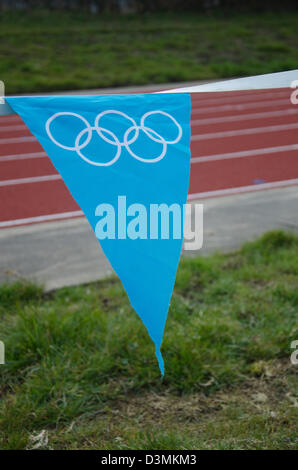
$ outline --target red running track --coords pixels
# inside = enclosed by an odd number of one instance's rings
[[[236,193],[261,190],[283,186],[298,185],[298,106],[293,105],[290,100],[292,89],[206,93],[192,94],[192,114],[191,169],[189,199],[199,199]],[[0,228],[82,216],[80,209],[72,197],[44,151],[20,118],[15,116],[0,117]]]

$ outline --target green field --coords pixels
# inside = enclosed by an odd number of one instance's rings
[[[37,12],[31,13],[0,13],[0,79],[5,82],[7,94],[57,90],[82,89],[134,85],[244,76],[293,69],[297,68],[298,14],[293,12],[269,14],[215,16],[194,14],[156,14],[137,16],[93,16],[81,14]]]
[[[273,231],[255,242],[246,244],[240,251],[226,255],[217,254],[204,258],[183,259],[180,265],[162,347],[166,365],[165,377],[161,380],[152,344],[143,325],[131,307],[120,283],[115,277],[93,284],[61,289],[48,294],[33,284],[21,283],[0,286],[1,339],[6,344],[6,364],[0,366],[0,449],[44,448],[54,449],[298,449],[297,420],[297,367],[290,362],[291,342],[298,339],[297,311],[298,305],[298,236]]]

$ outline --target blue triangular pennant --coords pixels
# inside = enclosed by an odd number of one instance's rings
[[[7,98],[8,103],[22,118],[43,147],[87,218],[113,268],[121,280],[133,307],[144,323],[156,347],[156,353],[162,374],[164,367],[160,349],[170,300],[174,284],[183,241],[183,206],[187,200],[190,166],[190,94],[158,94],[45,97],[19,97]],[[176,228],[170,225],[177,208]],[[178,215],[181,209],[181,223]]]

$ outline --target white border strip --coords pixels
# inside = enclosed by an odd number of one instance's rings
[[[10,144],[19,143],[34,142],[38,142],[36,138],[33,136],[25,136],[23,137],[18,137],[1,139],[0,142],[0,144]]]
[[[256,185],[246,186],[234,188],[230,188],[226,189],[192,194],[188,196],[187,200],[194,200],[214,197],[219,196],[226,196],[234,194],[257,191],[267,189],[271,189],[291,186],[298,185],[298,179],[294,179],[292,180],[287,180]],[[12,220],[0,222],[0,228],[12,227],[20,225],[25,225],[34,223],[51,221],[67,219],[84,216],[83,212],[79,210],[80,211],[76,211],[54,214],[46,215],[34,217],[19,219]]]
[[[203,134],[196,134],[191,137],[191,140],[194,141],[207,139],[227,137],[231,137],[239,135],[245,135],[262,133],[298,129],[298,123],[291,123],[285,124],[272,126],[268,126],[255,128],[246,128],[238,130],[219,132]],[[30,137],[20,137],[4,139],[0,139],[0,144],[10,144],[17,143],[34,142],[38,142],[34,136]]]
[[[41,216],[26,218],[0,222],[0,228],[17,226],[20,225],[29,224],[33,223],[44,222],[69,218],[79,217],[80,216],[84,216],[83,212],[81,211],[71,211],[73,212],[69,212],[53,214]]]
[[[261,101],[254,103],[249,102],[247,103],[243,103],[239,102],[235,104],[226,104],[222,105],[205,107],[204,101],[200,104],[204,106],[202,107],[197,106],[192,108],[192,116],[199,114],[209,114],[222,112],[237,111],[242,111],[247,109],[264,108],[276,107],[281,106],[292,107],[290,99],[283,99],[275,101],[266,101]]]
[[[217,132],[212,133],[200,134],[196,134],[191,137],[191,141],[205,140],[212,139],[228,137],[232,137],[242,135],[247,135],[271,132],[293,130],[298,128],[298,123],[292,123],[286,124],[269,126],[254,128],[246,128],[237,130]]]
[[[298,115],[298,106],[296,110],[296,108],[285,109],[287,110],[270,111],[258,113],[240,114],[229,116],[224,116],[211,118],[201,119],[195,119],[191,120],[191,126],[202,125],[206,125],[210,124],[223,123],[235,121],[250,120],[255,120],[267,118],[274,118],[283,116],[294,115]]]
[[[200,119],[194,119],[190,121],[192,125],[206,124],[221,123],[243,120],[248,120],[268,118],[272,117],[273,118],[278,117],[298,114],[298,109],[291,107],[291,108],[283,110],[261,112],[261,113],[238,114],[230,116],[224,116],[212,118]],[[20,125],[0,126],[0,132],[13,132],[23,130],[28,130],[27,125]],[[208,108],[209,113],[213,110],[218,113],[218,107]],[[198,106],[196,110],[193,105],[193,115],[198,111],[199,107]],[[288,100],[286,104],[289,104]]]
[[[200,162],[216,161],[221,160],[238,158],[269,154],[286,152],[298,150],[298,144],[289,145],[272,147],[271,147],[248,150],[241,151],[228,153],[219,154],[203,156],[193,157],[191,159],[191,164],[202,163]],[[16,155],[10,155],[0,156],[0,165],[2,162],[24,160],[30,159],[49,158],[45,152],[35,152],[37,153],[32,153]]]
[[[221,160],[238,158],[254,156],[265,155],[274,153],[278,153],[298,150],[298,144],[293,144],[291,145],[281,146],[255,149],[235,152],[198,157],[193,157],[191,160],[191,164],[194,164],[203,162],[216,161]]]
[[[62,177],[58,174],[53,174],[55,175],[50,175],[34,177],[22,178],[7,180],[0,181],[0,187],[23,184],[34,183],[44,182],[45,181],[62,180]]]
[[[24,130],[28,129],[26,125],[22,124],[17,124],[19,125],[2,126],[0,126],[0,132],[12,132]]]
[[[192,200],[202,199],[212,197],[229,195],[242,193],[249,192],[259,191],[269,189],[285,187],[289,186],[298,185],[298,178],[296,179],[286,180],[259,184],[246,186],[237,187],[205,192],[190,194],[187,199]]]
[[[0,163],[8,161],[23,160],[29,159],[48,158],[47,154],[44,152],[37,152],[33,153],[22,154],[12,155],[8,155],[0,156]]]
[[[253,103],[257,103],[265,99],[269,101],[280,100],[281,98],[286,99],[289,95],[289,91],[286,87],[286,89],[281,89],[281,91],[261,90],[253,90],[260,93],[256,93],[246,92],[242,93],[236,92],[238,94],[227,94],[217,95],[219,94],[209,95],[207,97],[200,94],[196,95],[192,95],[192,101],[195,105],[199,103],[205,103],[206,105],[215,104],[222,104],[226,101],[229,103],[238,102],[242,102],[246,103],[250,102]]]

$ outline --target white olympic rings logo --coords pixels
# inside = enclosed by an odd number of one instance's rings
[[[139,126],[135,120],[123,112],[115,110],[107,110],[98,114],[95,119],[94,126],[91,126],[87,120],[82,116],[76,113],[70,112],[60,112],[56,113],[49,118],[46,123],[46,131],[51,140],[58,146],[69,151],[74,151],[84,160],[90,164],[97,166],[109,166],[115,163],[120,158],[122,147],[125,147],[129,154],[134,158],[145,163],[154,163],[163,159],[166,154],[168,145],[178,143],[182,136],[182,129],[180,125],[172,115],[160,110],[152,111],[145,113],[142,117]],[[54,120],[60,116],[73,116],[81,120],[86,126],[76,137],[74,146],[70,146],[64,145],[53,137],[50,127]],[[87,146],[91,140],[93,131],[96,131],[98,135],[101,139],[117,148],[115,156],[109,161],[104,163],[91,160],[80,151]],[[172,140],[166,140],[154,130],[144,124],[148,117],[155,114],[161,114],[171,119],[178,129],[178,134],[176,138]],[[162,151],[156,158],[144,158],[138,155],[131,150],[130,145],[134,143],[139,136],[141,130],[153,141],[162,144]],[[106,128],[100,127],[99,122],[101,118],[108,114],[114,114],[119,115],[127,119],[132,124],[125,132],[122,143],[113,132]],[[81,142],[86,133],[87,135],[83,141]]]

